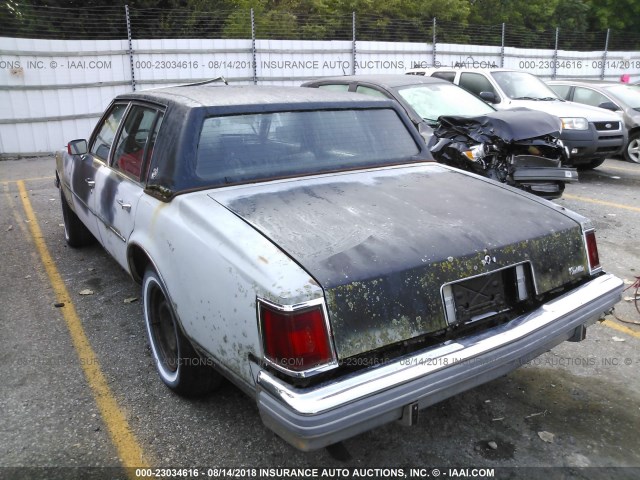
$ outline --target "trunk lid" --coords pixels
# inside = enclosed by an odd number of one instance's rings
[[[577,222],[556,210],[506,188],[488,185],[486,181],[437,164],[422,164],[276,182],[217,190],[209,195],[255,228],[286,252],[319,282],[324,289],[337,353],[341,359],[440,330],[448,327],[442,295],[443,285],[503,269],[524,262],[530,265],[536,292],[541,294],[584,276],[588,270],[581,229]]]

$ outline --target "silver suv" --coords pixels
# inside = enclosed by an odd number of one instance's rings
[[[560,98],[541,80],[530,73],[505,69],[456,69],[443,67],[438,69],[411,69],[406,74],[419,75],[426,75],[447,80],[468,90],[499,109],[510,109],[518,107],[525,107],[546,112],[558,116],[562,119],[563,130],[560,137],[572,153],[568,163],[580,169],[589,169],[597,167],[604,162],[605,158],[621,153],[627,142],[627,131],[619,116],[606,110],[566,101]]]

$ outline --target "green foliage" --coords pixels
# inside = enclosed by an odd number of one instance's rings
[[[554,48],[556,27],[560,32],[560,48],[569,49],[591,47],[602,50],[607,29],[614,31],[613,39],[625,48],[633,49],[640,41],[635,23],[640,16],[640,0],[108,0],[4,0],[0,5],[0,31],[7,36],[23,36],[37,38],[126,38],[127,31],[124,13],[125,4],[129,6],[133,38],[251,38],[252,28],[250,10],[254,11],[254,25],[257,39],[351,40],[353,33],[353,16],[355,12],[357,39],[362,40],[430,42],[433,37],[433,18],[437,19],[437,41],[443,43],[473,43],[499,45],[501,41],[501,25],[506,23],[507,45],[521,47]]]

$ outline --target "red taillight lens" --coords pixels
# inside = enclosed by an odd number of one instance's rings
[[[590,231],[585,233],[586,244],[587,248],[587,252],[590,270],[593,271],[600,268],[600,263],[597,245],[595,233],[594,231]]]
[[[320,306],[293,312],[282,312],[261,302],[260,309],[265,357],[275,364],[285,369],[295,371],[304,371],[331,362],[333,357],[323,311]]]

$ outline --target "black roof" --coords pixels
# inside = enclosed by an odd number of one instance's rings
[[[394,109],[421,150],[418,159],[429,160],[430,156],[418,133],[413,127],[404,110],[393,100],[354,93],[295,87],[240,85],[186,85],[135,92],[120,95],[113,101],[142,101],[159,105],[165,111],[149,170],[155,173],[147,179],[147,190],[155,192],[162,192],[158,198],[169,199],[175,194],[211,186],[195,174],[196,158],[200,133],[204,119],[210,116],[266,113],[277,112],[353,109]]]
[[[303,83],[302,86],[308,86],[334,82],[339,83],[344,83],[359,82],[376,84],[387,89],[421,84],[450,83],[445,80],[434,77],[412,75],[392,74],[374,74],[370,75],[356,75],[329,77],[320,78],[312,81]]]
[[[212,107],[217,110],[241,112],[254,111],[275,111],[281,109],[290,110],[316,108],[342,108],[357,107],[361,108],[390,106],[394,103],[383,98],[365,97],[359,94],[294,87],[242,85],[200,85],[196,86],[186,85],[180,86],[154,89],[120,95],[117,99],[141,99],[165,105],[172,104],[187,108]]]

